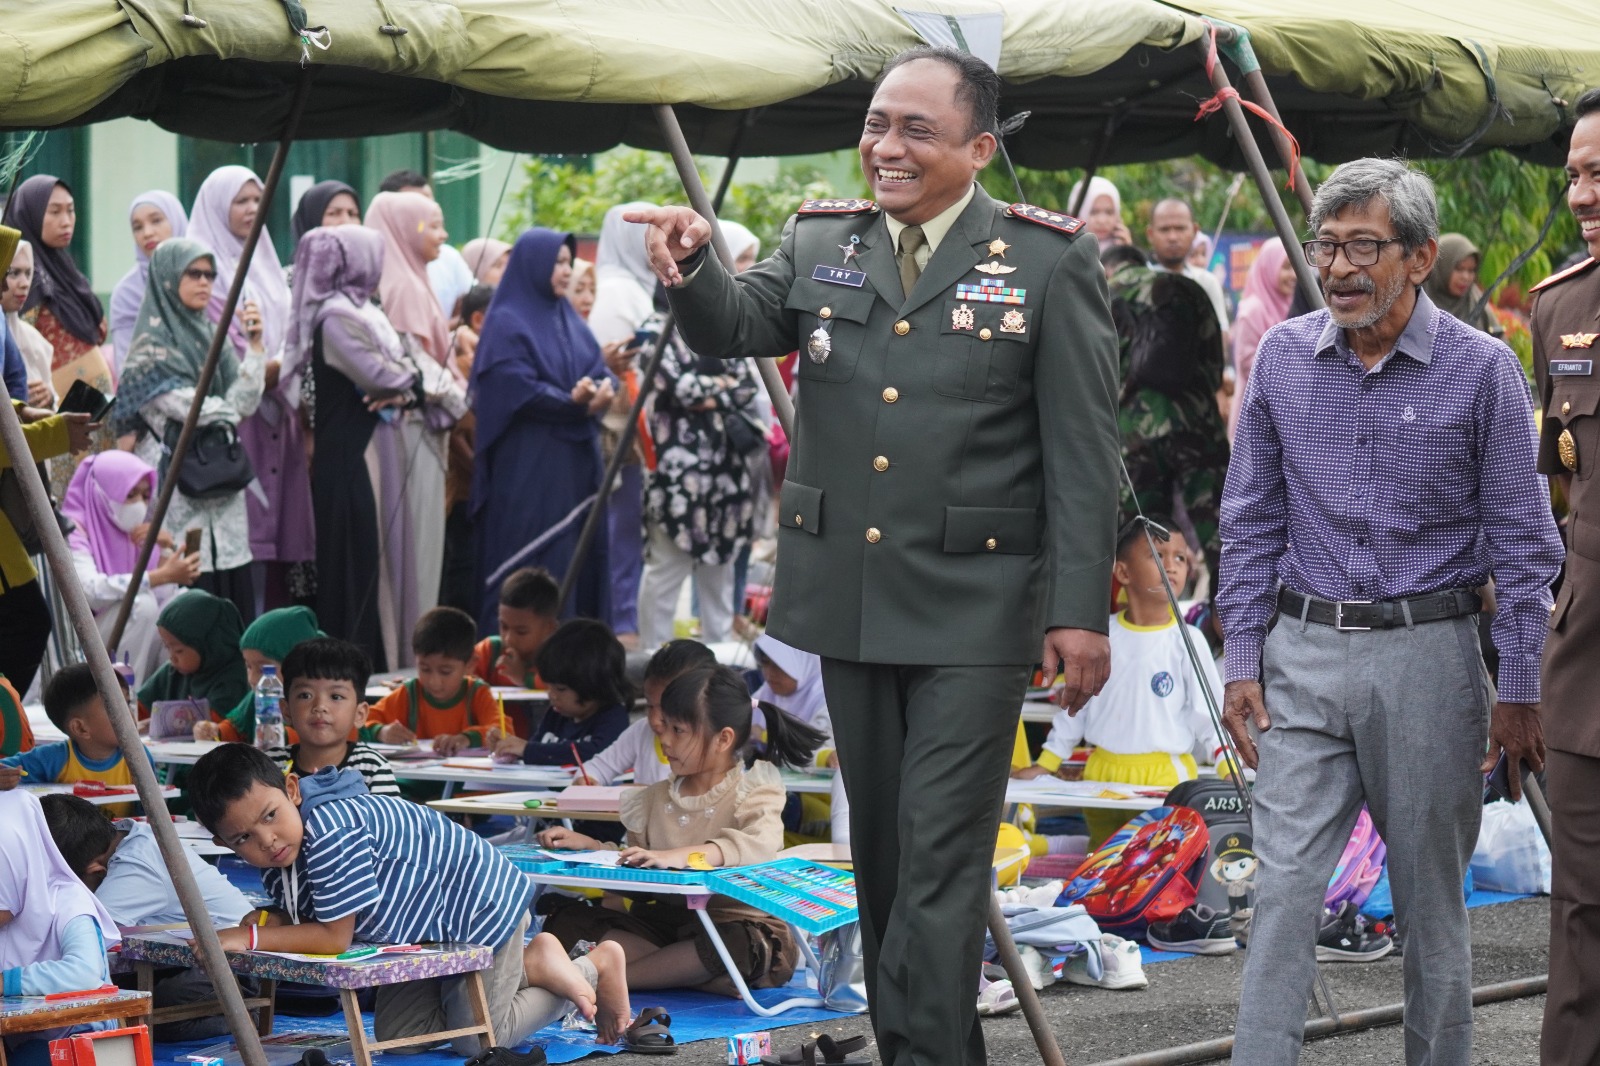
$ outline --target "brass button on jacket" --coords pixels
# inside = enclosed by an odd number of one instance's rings
[[[795,526],[799,527],[803,526],[803,516],[797,513],[794,517]]]
[[[895,333],[900,336],[905,336],[911,331],[911,324],[906,320],[903,319],[896,322],[893,328]]]
[[[986,540],[985,544],[985,548],[990,551],[993,551],[997,549],[998,545],[997,539],[991,537]]]
[[[991,339],[992,333],[989,328],[985,327],[979,331],[978,335],[980,340],[987,341]]]
[[[832,313],[831,307],[825,306],[818,311],[819,317],[823,319],[831,319],[833,311]]]
[[[874,527],[869,527],[866,532],[866,540],[870,543],[878,543],[881,539],[882,534],[878,528]]]
[[[876,471],[881,472],[886,471],[889,467],[889,461],[886,456],[879,455],[873,459],[873,466]]]
[[[899,393],[897,389],[891,386],[884,389],[882,393],[882,398],[885,403],[895,403],[899,398]]]

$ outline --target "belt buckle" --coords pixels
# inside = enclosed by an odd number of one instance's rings
[[[1375,601],[1369,600],[1362,600],[1358,601],[1335,601],[1335,630],[1347,632],[1362,631],[1369,631],[1373,628],[1369,626],[1346,626],[1343,621],[1343,610],[1348,605],[1370,605]]]

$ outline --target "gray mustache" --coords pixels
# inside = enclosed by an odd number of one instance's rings
[[[1371,278],[1361,277],[1335,287],[1330,284],[1324,285],[1324,295],[1335,293],[1353,293],[1358,292],[1372,294],[1375,290],[1375,283]]]

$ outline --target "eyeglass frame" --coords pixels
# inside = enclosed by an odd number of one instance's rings
[[[202,280],[214,283],[219,273],[215,270],[206,271],[202,268],[186,268],[183,272],[183,277],[198,281]]]
[[[1319,238],[1301,242],[1302,253],[1306,263],[1313,268],[1319,269],[1332,266],[1342,250],[1349,265],[1356,267],[1368,267],[1376,265],[1381,259],[1383,248],[1391,243],[1403,243],[1403,239],[1398,237],[1385,239],[1367,238],[1357,238],[1345,241],[1336,241],[1329,239]],[[1369,243],[1375,246],[1373,257],[1370,262],[1356,262],[1347,249],[1348,245]],[[1330,245],[1334,248],[1326,263],[1319,263],[1312,256],[1312,245]]]

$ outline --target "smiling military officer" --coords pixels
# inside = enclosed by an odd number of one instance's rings
[[[1066,669],[1065,703],[1077,708],[1104,684],[1110,663],[1105,631],[1117,498],[1117,345],[1095,241],[1079,239],[1080,221],[1039,207],[997,204],[974,181],[994,153],[999,80],[984,63],[957,52],[921,47],[891,60],[877,86],[860,141],[862,169],[878,200],[824,200],[805,203],[772,258],[733,279],[704,250],[710,228],[687,207],[636,212],[629,219],[653,224],[650,251],[689,345],[702,355],[775,357],[800,348],[798,426],[780,504],[779,562],[771,614],[773,635],[823,656],[823,676],[849,795],[871,1010],[883,1061],[901,1066],[984,1062],[975,996],[993,847],[1019,709],[1035,657]]]

